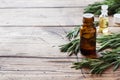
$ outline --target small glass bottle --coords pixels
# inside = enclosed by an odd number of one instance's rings
[[[82,55],[88,58],[96,58],[96,27],[94,25],[94,15],[90,13],[87,13],[83,15],[83,26],[81,26],[80,31],[80,50]]]
[[[98,33],[108,34],[108,5],[103,5],[102,4],[101,9],[102,7],[101,14],[99,17],[99,24]]]

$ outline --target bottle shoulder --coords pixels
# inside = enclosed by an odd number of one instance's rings
[[[108,17],[108,15],[106,14],[102,14],[98,17],[100,18],[101,17]]]

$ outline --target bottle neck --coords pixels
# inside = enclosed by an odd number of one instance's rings
[[[87,27],[94,26],[94,15],[92,14],[85,14],[83,17],[83,27]]]
[[[83,26],[84,28],[84,26],[87,27],[93,27],[94,25],[94,23],[93,22],[89,22],[85,23],[84,21]]]
[[[101,13],[101,15],[106,16],[108,16],[108,10],[101,10],[102,15]]]

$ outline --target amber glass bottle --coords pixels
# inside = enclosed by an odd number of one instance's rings
[[[94,26],[94,15],[90,13],[87,13],[83,15],[83,25],[80,29],[80,48],[81,54],[85,56],[85,57],[92,58],[96,58],[96,28]]]

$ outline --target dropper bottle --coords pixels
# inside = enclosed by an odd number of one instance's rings
[[[108,5],[102,5],[101,7],[102,11],[101,9],[101,15],[99,17],[99,25],[98,32],[101,33],[106,34],[104,35],[108,34],[108,20],[109,22],[108,17]]]

